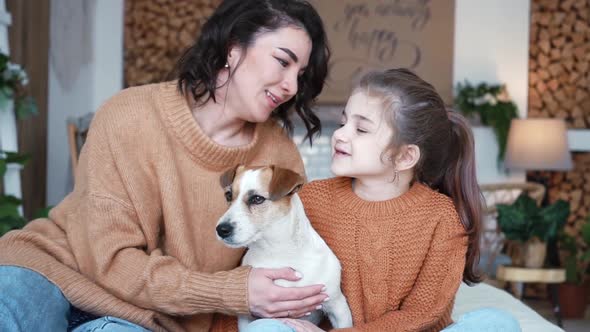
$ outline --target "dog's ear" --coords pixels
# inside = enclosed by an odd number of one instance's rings
[[[304,181],[303,177],[297,173],[288,169],[286,169],[274,166],[270,166],[273,172],[269,187],[269,197],[272,202],[286,196],[294,193],[298,191],[301,187]]]
[[[225,171],[220,177],[220,183],[221,187],[225,189],[226,188],[232,185],[234,179],[238,169],[241,165],[237,165]]]

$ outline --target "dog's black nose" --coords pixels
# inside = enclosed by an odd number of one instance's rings
[[[227,222],[225,222],[220,224],[216,227],[216,231],[218,235],[222,238],[225,238],[231,235],[234,227],[229,223]]]

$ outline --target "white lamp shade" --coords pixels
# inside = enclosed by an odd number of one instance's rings
[[[505,160],[505,166],[510,169],[521,170],[570,170],[573,166],[567,138],[567,130],[565,122],[561,119],[533,118],[535,119],[513,119],[509,130]]]

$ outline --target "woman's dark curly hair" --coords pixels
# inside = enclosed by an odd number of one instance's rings
[[[259,34],[290,26],[302,28],[307,32],[312,42],[312,48],[309,61],[304,73],[298,79],[298,90],[295,96],[278,107],[271,115],[282,122],[288,134],[292,134],[293,126],[289,116],[293,107],[307,128],[306,138],[312,143],[312,137],[320,132],[321,128],[320,120],[311,109],[311,103],[321,93],[328,70],[328,63],[330,52],[327,43],[327,39],[321,18],[314,8],[305,0],[224,0],[205,24],[196,43],[187,49],[176,65],[175,73],[178,80],[178,88],[183,95],[190,91],[196,101],[202,100],[206,102],[212,98],[215,102],[215,91],[217,87],[217,77],[220,70],[224,68],[231,47],[236,45],[246,50],[252,45]]]

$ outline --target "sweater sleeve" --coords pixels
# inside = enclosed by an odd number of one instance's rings
[[[162,241],[163,223],[157,218],[144,219],[134,207],[128,194],[136,184],[124,182],[117,167],[112,147],[114,138],[109,133],[108,123],[99,112],[93,121],[92,128],[81,156],[76,178],[76,187],[70,199],[76,206],[63,211],[55,210],[56,216],[65,215],[68,237],[80,271],[85,276],[117,297],[136,306],[172,315],[191,315],[201,313],[218,312],[234,314],[248,314],[247,287],[249,267],[240,267],[233,270],[215,273],[204,273],[189,269],[176,258],[165,253]]]
[[[247,293],[247,280],[250,269],[246,267],[240,267],[230,271],[213,273],[201,273],[187,269],[174,257],[166,255],[160,248],[146,253],[147,241],[134,211],[112,198],[93,193],[88,195],[80,207],[80,213],[85,219],[79,235],[86,235],[87,245],[78,245],[75,251],[80,268],[85,275],[119,298],[140,307],[172,315],[188,315],[211,312],[221,312],[231,314],[248,314]]]
[[[411,291],[401,304],[400,309],[386,313],[378,319],[364,324],[356,325],[352,328],[340,329],[336,331],[419,331],[432,329],[448,308],[452,306],[456,292],[462,279],[462,274],[464,269],[467,239],[463,228],[456,213],[452,213],[439,223],[434,234],[429,251],[419,274]]]

